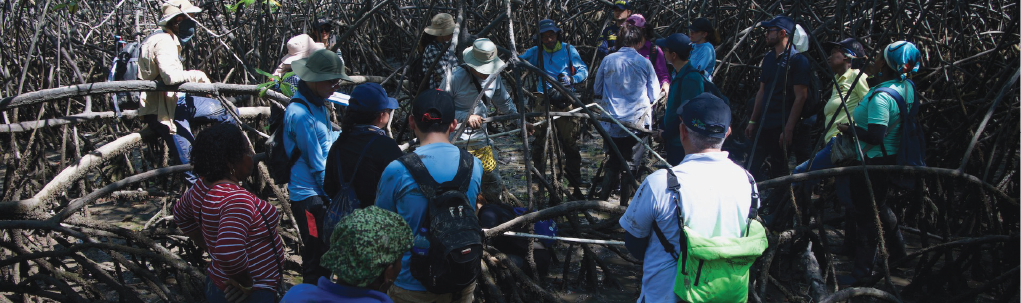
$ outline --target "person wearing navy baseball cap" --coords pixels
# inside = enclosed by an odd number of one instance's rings
[[[809,102],[809,87],[811,71],[807,57],[788,45],[796,27],[795,22],[787,16],[779,15],[772,19],[758,24],[765,29],[764,36],[766,44],[770,49],[763,57],[756,96],[752,114],[744,131],[747,142],[752,143],[755,149],[748,168],[758,180],[768,179],[762,167],[767,160],[770,164],[769,177],[789,175],[788,155],[794,153],[799,162],[809,158],[811,151],[805,148],[808,139],[805,135],[814,121],[814,112],[802,112],[806,109],[805,104]]]
[[[666,113],[673,113],[680,109],[685,102],[704,92],[704,80],[701,73],[689,60],[693,50],[693,45],[688,36],[680,33],[676,33],[665,38],[656,40],[656,44],[664,50],[664,56],[673,67],[677,71],[670,83],[671,87],[668,91]],[[679,135],[680,120],[677,115],[664,114],[660,132],[656,137],[657,141],[661,141],[666,148],[667,156],[667,162],[671,165],[678,165],[683,159],[686,154]]]
[[[616,51],[616,50],[623,46],[616,43],[618,33],[621,27],[632,14],[632,8],[628,0],[615,0],[613,3],[613,18],[614,22],[606,26],[600,36],[598,43],[597,51],[601,56],[605,56]]]
[[[374,204],[376,194],[375,190],[383,171],[388,164],[403,154],[395,140],[389,137],[383,129],[390,121],[394,110],[398,108],[398,103],[394,98],[388,97],[382,86],[376,83],[364,83],[353,89],[342,123],[342,131],[328,153],[325,169],[324,190],[331,198],[337,197],[343,188],[342,183],[350,185],[354,190],[357,200],[361,204],[354,207],[363,208]]]
[[[618,223],[625,230],[624,247],[637,259],[642,260],[642,282],[638,302],[705,302],[707,298],[721,302],[747,302],[748,269],[756,254],[761,254],[767,247],[766,231],[759,222],[751,219],[755,217],[752,197],[758,196],[754,180],[750,180],[745,170],[728,158],[729,154],[722,150],[723,142],[730,133],[731,109],[724,101],[710,93],[703,93],[688,101],[680,114],[683,124],[679,126],[680,136],[687,154],[681,163],[648,175]],[[738,255],[719,254],[706,258],[705,264],[725,264],[727,273],[721,273],[723,268],[711,266],[696,270],[700,262],[677,262],[675,247],[685,250],[685,237],[676,235],[687,235],[687,239],[695,239],[700,246],[718,252],[739,247],[743,253],[740,258],[733,258]],[[690,281],[723,285],[718,288],[699,287]]]

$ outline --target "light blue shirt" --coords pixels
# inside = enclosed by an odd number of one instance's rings
[[[716,53],[712,44],[708,42],[703,43],[692,44],[693,48],[688,62],[699,71],[705,71],[706,78],[710,80],[712,79],[712,74],[715,68],[716,60]]]
[[[605,109],[608,114],[621,121],[632,123],[649,128],[651,120],[651,103],[656,99],[660,89],[660,85],[651,62],[643,57],[634,49],[630,47],[624,47],[604,58],[595,78],[593,87],[595,94],[602,96],[601,106]],[[612,122],[599,122],[611,137],[625,137],[629,135]]]
[[[284,147],[289,156],[296,146],[300,149],[301,155],[291,168],[290,181],[288,185],[289,199],[293,201],[300,201],[317,195],[326,197],[327,195],[323,189],[323,184],[325,173],[326,159],[332,144],[340,133],[333,131],[326,109],[322,101],[314,102],[302,94],[301,89],[295,92],[294,98],[302,99],[308,104],[309,108],[297,102],[290,103],[286,108],[284,120]]]
[[[525,51],[519,58],[545,70],[547,74],[556,79],[562,72],[572,77],[572,83],[579,83],[585,80],[588,75],[587,67],[575,47],[567,43],[561,42],[561,49],[552,53],[546,52],[542,53],[543,64],[541,67],[537,60],[537,53],[540,47],[536,46]],[[538,88],[538,92],[544,92],[544,87],[539,83]],[[574,74],[571,71],[571,65],[575,70]],[[551,84],[547,83],[545,87],[551,87]]]
[[[671,168],[677,176],[680,184],[680,207],[686,226],[703,237],[740,237],[746,225],[751,199],[751,185],[743,169],[730,160],[727,152],[687,154],[680,164]],[[675,259],[665,251],[657,236],[653,236],[652,223],[657,224],[676,251],[682,251],[679,243],[680,235],[672,192],[668,188],[666,170],[658,170],[646,178],[635,195],[625,213],[619,221],[620,226],[633,236],[639,238],[650,238],[643,262],[643,269],[641,295],[637,302],[675,302],[679,300],[673,292],[677,263]]]
[[[412,176],[400,161],[395,160],[388,165],[384,171],[378,185],[375,206],[395,212],[402,216],[412,229],[414,235],[418,235],[420,224],[427,211],[427,201]],[[456,176],[460,154],[457,147],[448,143],[433,143],[418,148],[414,153],[418,154],[427,169],[437,183],[441,183],[452,180]],[[407,290],[418,291],[426,291],[425,287],[411,275],[410,268],[411,251],[403,254],[401,271],[394,284]],[[475,158],[469,189],[466,194],[470,202],[474,204],[479,191],[482,173],[482,165],[480,160]]]
[[[459,123],[467,121],[469,115],[478,115],[486,119],[488,111],[484,99],[479,102],[475,108],[470,108],[472,104],[478,96],[479,91],[472,80],[473,75],[462,67],[457,67],[451,73],[449,77],[444,78],[439,87],[446,90],[453,96],[455,111],[455,118]],[[495,82],[487,88],[485,94],[491,103],[503,114],[518,114],[517,110],[511,98],[501,77],[497,75]],[[480,86],[485,85],[485,79],[480,79],[476,78]]]

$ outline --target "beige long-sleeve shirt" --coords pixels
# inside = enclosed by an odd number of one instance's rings
[[[197,70],[184,70],[180,57],[181,44],[174,34],[162,30],[158,30],[148,37],[142,44],[141,52],[138,64],[138,78],[142,80],[156,80],[168,85],[175,85],[188,82],[210,83],[209,79],[204,72]],[[142,103],[138,115],[156,115],[160,122],[168,126],[172,133],[177,133],[173,121],[177,101],[176,92],[169,91],[165,92],[141,92]]]

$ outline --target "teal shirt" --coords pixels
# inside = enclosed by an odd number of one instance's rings
[[[679,128],[680,124],[680,119],[676,113],[678,108],[694,97],[704,92],[704,85],[702,76],[689,62],[684,65],[675,75],[671,82],[671,86],[669,91],[663,125],[664,129],[662,134],[666,143],[675,146],[681,146],[680,132]]]
[[[874,87],[866,94],[852,114],[855,125],[864,129],[868,129],[868,124],[875,124],[887,126],[887,132],[882,141],[888,155],[898,154],[901,132],[901,120],[899,107],[893,97],[885,93],[877,93],[877,89],[881,87],[888,87],[900,93],[908,107],[915,101],[914,88],[909,89],[909,81],[891,80],[882,83]],[[883,151],[881,145],[873,145],[862,142],[862,149],[868,158],[883,157]]]

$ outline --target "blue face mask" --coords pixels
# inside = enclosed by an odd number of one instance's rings
[[[188,44],[195,34],[196,24],[194,20],[190,18],[186,18],[178,24],[178,35],[179,39],[182,44]]]

